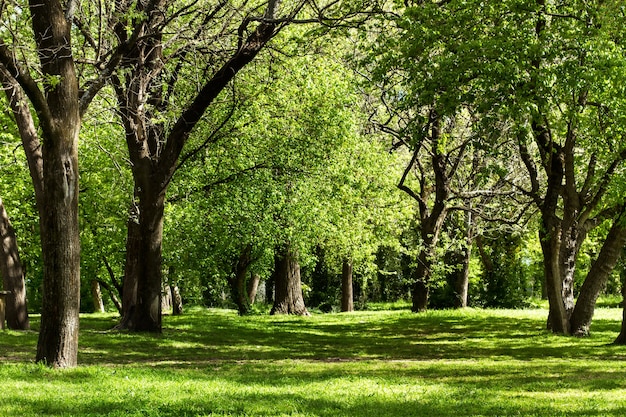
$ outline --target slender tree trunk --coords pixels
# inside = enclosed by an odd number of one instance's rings
[[[114,304],[119,314],[122,315],[122,305],[118,298],[116,294],[116,289],[106,282],[102,280],[101,280],[99,281],[98,281],[100,286],[105,288],[109,294],[111,300]]]
[[[16,236],[1,198],[0,200],[0,235],[2,242],[0,249],[0,270],[3,280],[3,289],[9,293],[6,299],[6,317],[8,328],[15,330],[27,330],[30,328],[26,298],[26,291],[23,267],[20,259]]]
[[[247,315],[250,311],[250,303],[246,283],[246,279],[252,261],[251,257],[252,249],[252,245],[246,245],[241,251],[236,263],[233,268],[233,273],[229,280],[233,300],[235,301],[238,309],[239,315]]]
[[[256,297],[260,280],[260,275],[256,274],[257,273],[252,273],[248,282],[247,289],[248,298],[251,305],[253,305],[255,302]]]
[[[176,316],[177,315],[182,315],[183,313],[183,302],[179,288],[176,284],[172,284],[170,285],[173,301],[173,305],[172,314]]]
[[[588,336],[597,299],[606,284],[608,279],[619,259],[623,248],[626,243],[626,229],[622,222],[623,213],[614,221],[610,230],[598,256],[588,273],[582,287],[570,320],[571,324],[572,334],[579,336]]]
[[[467,210],[465,219],[466,231],[466,239],[465,246],[462,250],[461,263],[461,267],[456,276],[455,283],[455,308],[465,308],[468,304],[469,280],[470,264],[472,252],[473,236],[472,212]]]
[[[623,299],[622,302],[623,313],[622,316],[622,321],[620,333],[614,342],[614,344],[621,345],[626,345],[626,272],[622,271],[621,276],[622,280],[622,284],[621,293]]]
[[[342,287],[341,310],[343,312],[350,312],[354,311],[353,280],[353,267],[352,262],[347,259],[343,261],[342,270]]]
[[[275,255],[275,269],[274,273],[275,285],[275,299],[273,307],[270,314],[279,314],[310,315],[305,306],[301,286],[300,267],[297,260],[297,256],[287,244],[285,247],[278,249]]]
[[[91,290],[92,298],[94,306],[94,312],[103,313],[105,312],[105,309],[102,296],[100,285],[97,280],[91,280]]]

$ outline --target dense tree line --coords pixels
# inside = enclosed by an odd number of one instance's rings
[[[415,313],[434,307],[519,307],[541,294],[549,300],[548,328],[561,334],[588,334],[596,300],[602,291],[619,292],[619,258],[626,239],[622,178],[626,147],[624,139],[624,11],[616,1],[551,3],[542,0],[373,2],[259,1],[84,1],[0,1],[0,79],[4,92],[0,157],[4,178],[0,192],[1,269],[4,290],[9,291],[9,327],[28,329],[27,306],[42,313],[37,360],[56,367],[75,366],[78,340],[78,312],[102,309],[100,299],[119,311],[121,330],[161,332],[162,302],[172,296],[178,313],[183,303],[211,305],[227,302],[248,315],[261,285],[266,287],[273,314],[309,314],[309,308],[350,310],[371,300],[390,301],[410,297]]]

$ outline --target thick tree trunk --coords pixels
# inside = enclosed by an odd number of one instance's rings
[[[343,312],[350,312],[354,311],[353,280],[353,267],[352,262],[348,260],[344,260],[342,267],[342,287],[341,310]]]
[[[238,309],[239,315],[247,315],[250,311],[250,303],[246,284],[246,280],[252,260],[251,256],[252,250],[252,245],[246,245],[241,251],[236,263],[233,268],[233,272],[231,277],[229,277],[229,281],[232,297]]]
[[[282,314],[309,315],[304,302],[301,285],[300,268],[297,260],[297,256],[288,245],[277,250],[275,257],[275,269],[273,274],[275,281],[275,299],[273,307],[270,314]]]
[[[146,183],[146,188],[141,189],[139,204],[140,216],[138,249],[140,255],[136,261],[137,291],[136,303],[129,328],[133,331],[143,331],[161,333],[162,327],[161,297],[162,293],[162,241],[163,227],[164,195],[150,193]]]
[[[547,324],[548,329],[555,333],[566,334],[570,334],[569,316],[563,298],[563,284],[560,261],[558,251],[555,246],[554,238],[540,230],[540,239],[543,253],[544,271],[544,278],[549,304],[549,312]]]
[[[80,252],[78,210],[78,137],[81,123],[78,84],[71,49],[71,23],[67,20],[60,3],[35,0],[30,0],[30,6],[32,23],[43,74],[58,79],[58,83],[44,85],[46,106],[38,108],[40,126],[43,133],[42,153],[44,162],[43,169],[43,206],[40,215],[40,227],[43,262],[43,291],[41,321],[36,360],[54,367],[68,367],[77,365],[80,292]]]
[[[91,290],[92,298],[94,306],[94,312],[100,313],[104,313],[105,311],[100,285],[97,280],[91,280]]]
[[[426,311],[428,307],[430,270],[432,260],[425,248],[418,257],[418,264],[415,270],[415,274],[412,287],[412,311],[417,313]]]
[[[582,287],[570,320],[572,334],[579,336],[588,336],[591,324],[597,299],[603,289],[606,285],[608,279],[619,259],[623,248],[626,243],[626,229],[622,222],[622,216],[619,216],[614,222],[610,230],[598,256],[588,273]]]
[[[140,233],[138,208],[134,205],[131,209],[129,219],[127,223],[126,257],[124,275],[122,286],[122,319],[116,328],[121,329],[130,329],[134,327],[132,321],[136,307],[137,299],[138,265],[140,254],[140,245],[141,237]]]
[[[248,299],[252,306],[255,302],[256,297],[260,280],[260,275],[256,274],[257,273],[252,273],[249,280],[247,285],[247,289]]]
[[[6,317],[8,328],[15,330],[29,330],[30,326],[27,308],[26,295],[26,291],[23,267],[20,259],[16,236],[3,203],[0,198],[0,236],[2,240],[0,247],[0,270],[3,280],[3,289],[10,293],[6,298]]]

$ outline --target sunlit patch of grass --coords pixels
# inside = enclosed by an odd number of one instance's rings
[[[110,330],[118,319],[112,315],[84,315],[81,320],[79,368],[57,371],[33,364],[37,332],[0,332],[0,382],[0,416],[396,416],[617,416],[626,413],[626,348],[610,345],[620,328],[621,309],[598,309],[590,337],[583,339],[555,336],[545,330],[545,309],[433,311],[417,315],[404,310],[317,315],[308,318],[259,316],[239,317],[234,311],[195,309],[180,317],[165,316],[163,335],[135,334]]]

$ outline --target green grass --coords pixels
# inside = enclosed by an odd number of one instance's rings
[[[308,318],[259,316],[239,317],[233,311],[195,309],[181,317],[165,317],[163,335],[132,334],[109,331],[117,319],[110,315],[83,315],[81,321],[79,368],[55,371],[32,363],[36,350],[37,332],[0,331],[0,416],[480,416],[620,416],[626,413],[626,348],[610,345],[620,329],[621,309],[601,307],[596,314],[590,338],[580,339],[555,336],[543,330],[547,311],[540,309],[516,311],[500,310],[433,311],[418,315],[400,310],[317,315]]]

